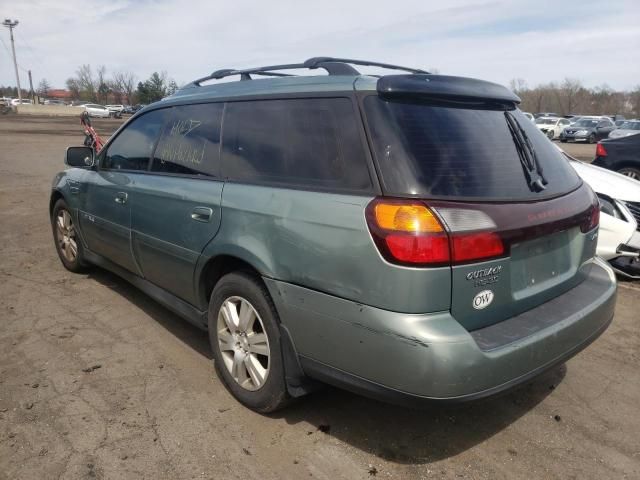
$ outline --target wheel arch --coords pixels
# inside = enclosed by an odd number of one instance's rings
[[[50,218],[53,213],[53,209],[56,203],[59,199],[67,200],[61,191],[56,189],[52,191],[50,198],[49,207],[49,214]]]

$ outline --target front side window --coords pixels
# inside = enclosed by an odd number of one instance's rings
[[[221,120],[224,105],[220,103],[178,106],[169,110],[162,134],[155,151],[151,171],[156,172],[193,175],[219,176],[219,151]]]
[[[163,126],[166,110],[154,110],[136,119],[125,128],[109,145],[103,162],[102,167],[106,169],[127,170],[147,170],[148,168],[150,157],[157,139]]]
[[[225,112],[223,139],[223,164],[224,176],[234,180],[347,190],[369,190],[371,185],[366,159],[358,128],[359,123],[350,100],[346,98],[321,98],[313,99],[265,100],[228,103]]]

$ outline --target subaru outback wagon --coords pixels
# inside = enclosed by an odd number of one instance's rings
[[[477,399],[517,385],[572,356],[599,336],[613,318],[616,284],[612,270],[595,256],[599,216],[598,199],[541,132],[517,108],[520,99],[502,86],[474,79],[430,74],[421,70],[371,62],[323,57],[301,63],[240,70],[221,70],[187,85],[174,95],[143,109],[122,126],[97,154],[90,147],[69,147],[66,156],[67,170],[55,176],[50,202],[51,223],[58,253],[65,268],[78,273],[93,264],[111,270],[186,319],[208,331],[217,372],[231,393],[246,406],[261,412],[273,411],[324,382],[399,404]],[[384,76],[361,75],[353,65],[371,65],[403,72]],[[328,75],[290,75],[294,69],[324,69]],[[214,82],[229,75],[241,77],[235,82]]]

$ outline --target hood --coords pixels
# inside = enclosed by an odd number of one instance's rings
[[[603,194],[615,199],[625,201],[640,202],[640,182],[612,171],[599,167],[571,159],[569,162],[579,175],[595,192]]]

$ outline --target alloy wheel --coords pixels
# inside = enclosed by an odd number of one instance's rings
[[[58,213],[56,220],[56,236],[60,250],[67,261],[74,263],[78,254],[77,238],[71,215],[66,209],[61,209]]]
[[[253,391],[260,389],[264,384],[269,374],[270,358],[269,344],[263,322],[255,308],[245,298],[234,296],[226,299],[222,304],[218,313],[217,322],[217,339],[223,361],[230,374],[237,383],[246,390]]]

